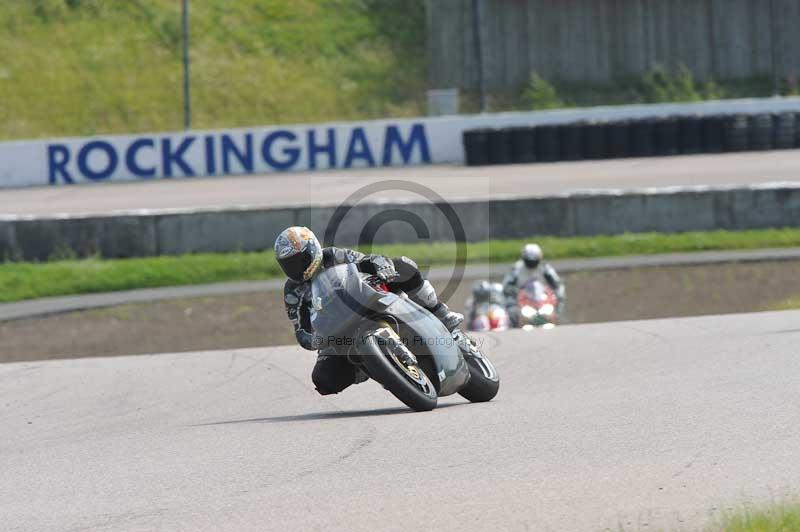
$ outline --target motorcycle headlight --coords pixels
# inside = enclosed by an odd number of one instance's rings
[[[535,316],[536,315],[536,311],[533,307],[529,306],[523,306],[520,311],[522,315],[526,318],[531,318]]]

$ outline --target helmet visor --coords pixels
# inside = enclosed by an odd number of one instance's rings
[[[304,281],[304,273],[308,268],[313,260],[311,254],[306,250],[303,251],[282,259],[278,259],[278,263],[286,275],[290,278],[297,281]]]

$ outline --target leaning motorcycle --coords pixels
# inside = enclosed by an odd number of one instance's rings
[[[316,276],[312,284],[312,303],[311,322],[319,343],[332,347],[352,364],[358,366],[401,401],[415,411],[428,411],[436,408],[439,397],[458,393],[472,402],[485,402],[495,397],[499,389],[499,375],[493,364],[478,348],[475,342],[461,331],[449,332],[435,316],[409,299],[405,294],[392,292],[387,285],[374,276],[360,272],[355,264],[343,264],[325,270]]]

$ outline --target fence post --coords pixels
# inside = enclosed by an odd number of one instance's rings
[[[188,130],[192,127],[191,95],[190,76],[189,39],[189,0],[182,0],[182,19],[183,73],[183,91],[184,113],[184,128]]]
[[[474,49],[476,69],[478,77],[479,99],[479,104],[480,112],[485,112],[486,108],[485,79],[483,64],[483,45],[481,35],[481,10],[480,8],[481,0],[472,0],[472,6],[473,30],[474,34],[475,50]]]

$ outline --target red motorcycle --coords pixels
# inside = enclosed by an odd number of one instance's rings
[[[526,330],[537,328],[549,329],[555,327],[559,319],[559,301],[557,295],[549,286],[538,280],[531,280],[520,288],[517,297],[517,308],[514,313],[516,326]]]

